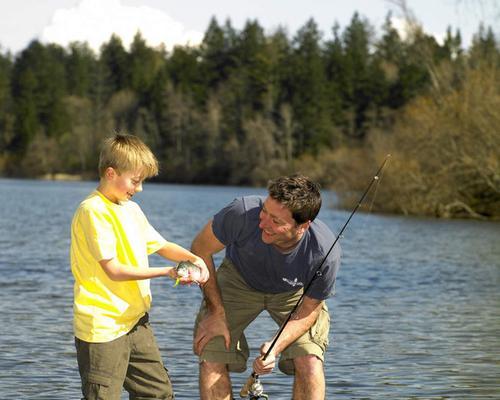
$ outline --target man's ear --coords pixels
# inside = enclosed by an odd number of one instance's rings
[[[310,227],[311,221],[307,221],[299,225],[299,229],[303,232],[302,233],[306,231]]]

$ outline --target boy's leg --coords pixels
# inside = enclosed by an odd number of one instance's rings
[[[158,346],[155,339],[154,334],[149,322],[145,321],[136,326],[128,335],[130,339],[131,347],[131,351],[129,365],[124,384],[125,389],[130,393],[130,399],[140,400],[151,399],[160,399],[167,400],[175,398],[173,392],[170,378],[162,360]]]
[[[110,342],[102,343],[91,343],[75,338],[75,345],[77,353],[77,358],[82,385],[83,400],[119,400],[121,395],[124,380],[126,374],[129,356],[129,349],[127,337],[123,336]]]

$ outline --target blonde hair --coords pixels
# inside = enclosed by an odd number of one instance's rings
[[[116,136],[105,139],[103,143],[99,159],[99,176],[103,177],[107,168],[112,167],[120,173],[140,170],[143,179],[158,175],[158,161],[147,145],[142,142],[138,137],[131,135],[119,134],[114,135]]]

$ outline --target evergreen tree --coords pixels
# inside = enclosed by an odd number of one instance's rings
[[[68,123],[67,116],[63,104],[63,98],[66,93],[65,84],[66,80],[64,51],[61,47],[54,45],[43,46],[37,41],[33,41],[20,55],[15,61],[13,70],[12,87],[12,92],[14,100],[14,106],[16,139],[13,143],[16,151],[23,152],[31,140],[40,129],[48,136],[58,136],[64,132]]]
[[[479,64],[485,63],[496,66],[500,65],[500,55],[497,47],[498,45],[495,36],[491,27],[485,28],[482,23],[479,27],[478,32],[473,37],[472,44],[469,52],[471,65],[476,66]]]
[[[10,87],[11,85],[13,63],[10,54],[4,55],[0,54],[0,172],[2,171],[4,162],[4,153],[14,138],[14,127],[13,125],[14,117],[12,113],[12,107],[13,107]]]
[[[370,39],[373,35],[372,29],[367,20],[361,18],[357,12],[353,16],[349,25],[343,33],[344,61],[345,65],[344,72],[345,78],[344,95],[344,107],[349,116],[349,124],[344,127],[346,134],[351,137],[360,138],[364,137],[368,129],[369,115],[370,109],[373,105],[373,97],[374,93],[371,66],[372,61],[370,51],[371,43]]]
[[[205,85],[202,71],[200,49],[184,46],[176,46],[166,63],[166,70],[171,81],[176,89],[181,91],[186,94],[190,93],[198,107],[202,107],[205,103],[207,99],[207,88]]]
[[[310,19],[298,32],[293,41],[293,50],[290,62],[291,66],[290,74],[288,83],[291,88],[291,103],[294,112],[296,127],[294,134],[296,142],[296,150],[300,154],[308,150],[315,154],[323,146],[331,146],[331,128],[329,114],[327,108],[327,94],[326,90],[327,84],[321,46],[321,34],[314,19]]]
[[[129,81],[127,86],[139,95],[142,103],[146,102],[156,77],[159,72],[164,66],[164,62],[165,54],[148,47],[139,31],[135,36],[131,45],[129,57]]]
[[[339,26],[336,22],[332,29],[333,35],[333,40],[327,42],[325,48],[324,54],[327,83],[327,95],[328,107],[330,111],[330,116],[333,122],[339,126],[346,125],[345,116],[343,110],[343,94],[345,94],[347,84],[345,71],[346,67],[345,62],[343,44],[339,32]]]
[[[232,27],[230,21],[226,21],[225,26],[221,27],[214,16],[211,20],[201,45],[201,67],[203,76],[205,80],[206,84],[209,89],[214,89],[222,82],[227,80],[236,65],[236,61],[234,53],[234,46],[236,38],[236,33]]]
[[[102,45],[100,57],[100,67],[99,71],[102,84],[102,94],[106,102],[109,99],[113,93],[126,88],[129,87],[130,73],[128,54],[123,46],[122,41],[119,37],[113,34],[108,42]]]
[[[259,25],[257,21],[247,21],[245,26],[239,37],[235,52],[236,57],[239,63],[237,73],[242,81],[242,99],[246,107],[253,111],[261,112],[266,110],[269,111],[269,106],[267,103],[267,98],[270,88],[270,75],[271,67],[268,48],[263,28]]]
[[[97,63],[96,56],[90,47],[85,43],[74,42],[69,45],[69,53],[66,59],[66,69],[68,94],[83,97],[90,97],[95,83],[97,71]]]

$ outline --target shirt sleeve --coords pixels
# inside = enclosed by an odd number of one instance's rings
[[[324,300],[334,295],[335,291],[336,276],[340,266],[340,260],[341,252],[340,247],[336,245],[334,249],[319,271],[319,274],[315,277],[307,294],[310,297],[319,300]]]
[[[148,222],[147,237],[147,251],[148,255],[152,254],[156,252],[164,246],[167,242],[160,233],[155,230],[153,226],[151,226]]]
[[[244,206],[243,199],[237,198],[230,203],[216,214],[213,219],[212,224],[213,233],[220,242],[226,246],[237,241],[244,229],[246,218],[246,212]]]
[[[93,209],[83,208],[79,214],[78,221],[78,226],[86,241],[90,254],[94,257],[97,262],[104,260],[111,259],[116,257],[116,237],[114,233],[111,221],[107,219],[105,214]]]
[[[146,243],[147,254],[150,255],[156,252],[164,246],[167,242],[161,234],[152,226],[144,213],[140,207],[137,203],[133,203],[135,213],[139,219],[143,230],[143,233]]]

